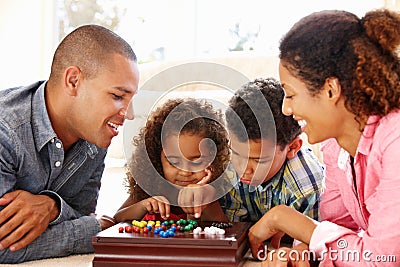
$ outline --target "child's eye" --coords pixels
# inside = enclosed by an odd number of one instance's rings
[[[203,161],[191,161],[191,165],[195,166],[199,166],[204,163],[203,162]]]
[[[168,160],[168,161],[171,166],[175,166],[174,167],[179,165],[179,161],[174,161]]]
[[[258,164],[265,164],[270,163],[270,160],[266,160],[265,159],[261,160],[256,160],[254,161]]]
[[[288,99],[292,99],[294,97],[291,95],[286,95],[285,98]]]

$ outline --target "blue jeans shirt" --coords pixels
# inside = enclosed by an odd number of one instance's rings
[[[60,209],[60,214],[49,226],[45,232],[25,248],[11,253],[8,249],[0,251],[0,263],[16,263],[24,261],[75,254],[93,252],[92,237],[101,230],[100,225],[95,217],[88,215],[95,212],[102,174],[104,169],[104,161],[107,150],[98,147],[84,140],[80,140],[65,153],[61,142],[57,137],[52,127],[47,111],[44,97],[45,93],[46,82],[42,81],[29,86],[9,89],[0,91],[0,104],[1,108],[0,121],[0,196],[15,190],[24,190],[34,194],[45,194],[50,196],[58,202]],[[0,206],[0,211],[5,207]]]

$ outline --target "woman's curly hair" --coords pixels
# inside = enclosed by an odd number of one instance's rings
[[[370,115],[376,115],[383,116],[400,107],[400,62],[399,57],[400,33],[400,14],[384,9],[367,12],[362,19],[349,12],[336,10],[330,10],[317,12],[303,18],[293,26],[291,30],[284,36],[280,43],[280,56],[281,62],[294,76],[299,78],[307,85],[311,95],[317,95],[322,88],[327,78],[334,77],[338,78],[345,98],[345,108],[354,114],[356,119],[362,126]]]
[[[211,181],[217,179],[226,169],[230,157],[228,143],[228,135],[224,123],[221,111],[213,108],[212,104],[204,100],[189,98],[168,99],[165,103],[150,114],[145,126],[141,129],[139,135],[133,138],[133,143],[135,147],[132,157],[128,163],[127,183],[128,191],[133,198],[135,203],[150,196],[138,184],[146,188],[152,188],[152,191],[160,193],[167,189],[162,187],[163,183],[157,183],[157,179],[164,176],[161,162],[162,140],[167,136],[178,134],[186,133],[199,135],[205,138],[212,140],[213,144],[209,141],[210,153],[215,157],[209,167],[212,173]]]

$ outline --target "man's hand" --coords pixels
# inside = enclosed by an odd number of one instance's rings
[[[194,214],[194,218],[200,218],[203,211],[209,203],[213,202],[215,197],[216,191],[214,187],[208,184],[203,185],[197,184],[191,184],[181,189],[178,195],[178,205],[182,208],[185,213],[190,214]]]
[[[5,194],[0,200],[0,206],[6,206],[0,213],[0,250],[4,249],[9,247],[10,251],[18,250],[28,245],[46,230],[50,222],[56,218],[59,212],[55,200],[48,196],[44,195],[35,195],[23,190],[18,190]]]

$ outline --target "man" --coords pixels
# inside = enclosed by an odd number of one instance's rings
[[[116,34],[105,28],[94,25],[87,25],[78,28],[64,38],[55,52],[48,81],[41,81],[26,87],[20,87],[0,91],[0,104],[2,108],[0,122],[0,263],[15,263],[44,258],[65,256],[72,254],[93,252],[91,237],[108,226],[106,221],[92,216],[95,210],[107,148],[110,144],[112,138],[118,134],[118,127],[123,125],[125,118],[133,119],[133,112],[128,109],[133,95],[137,92],[139,75],[136,56],[129,44]]]
[[[275,79],[257,79],[246,84],[236,92],[229,102],[229,106],[226,112],[227,127],[229,131],[232,155],[232,165],[236,172],[227,172],[234,187],[230,192],[220,199],[220,203],[229,221],[247,221],[256,222],[272,207],[282,204],[289,206],[305,214],[314,219],[319,220],[318,208],[324,174],[324,169],[310,149],[302,146],[302,141],[299,136],[302,131],[297,121],[290,117],[283,114],[281,108],[284,95],[282,87]]]

